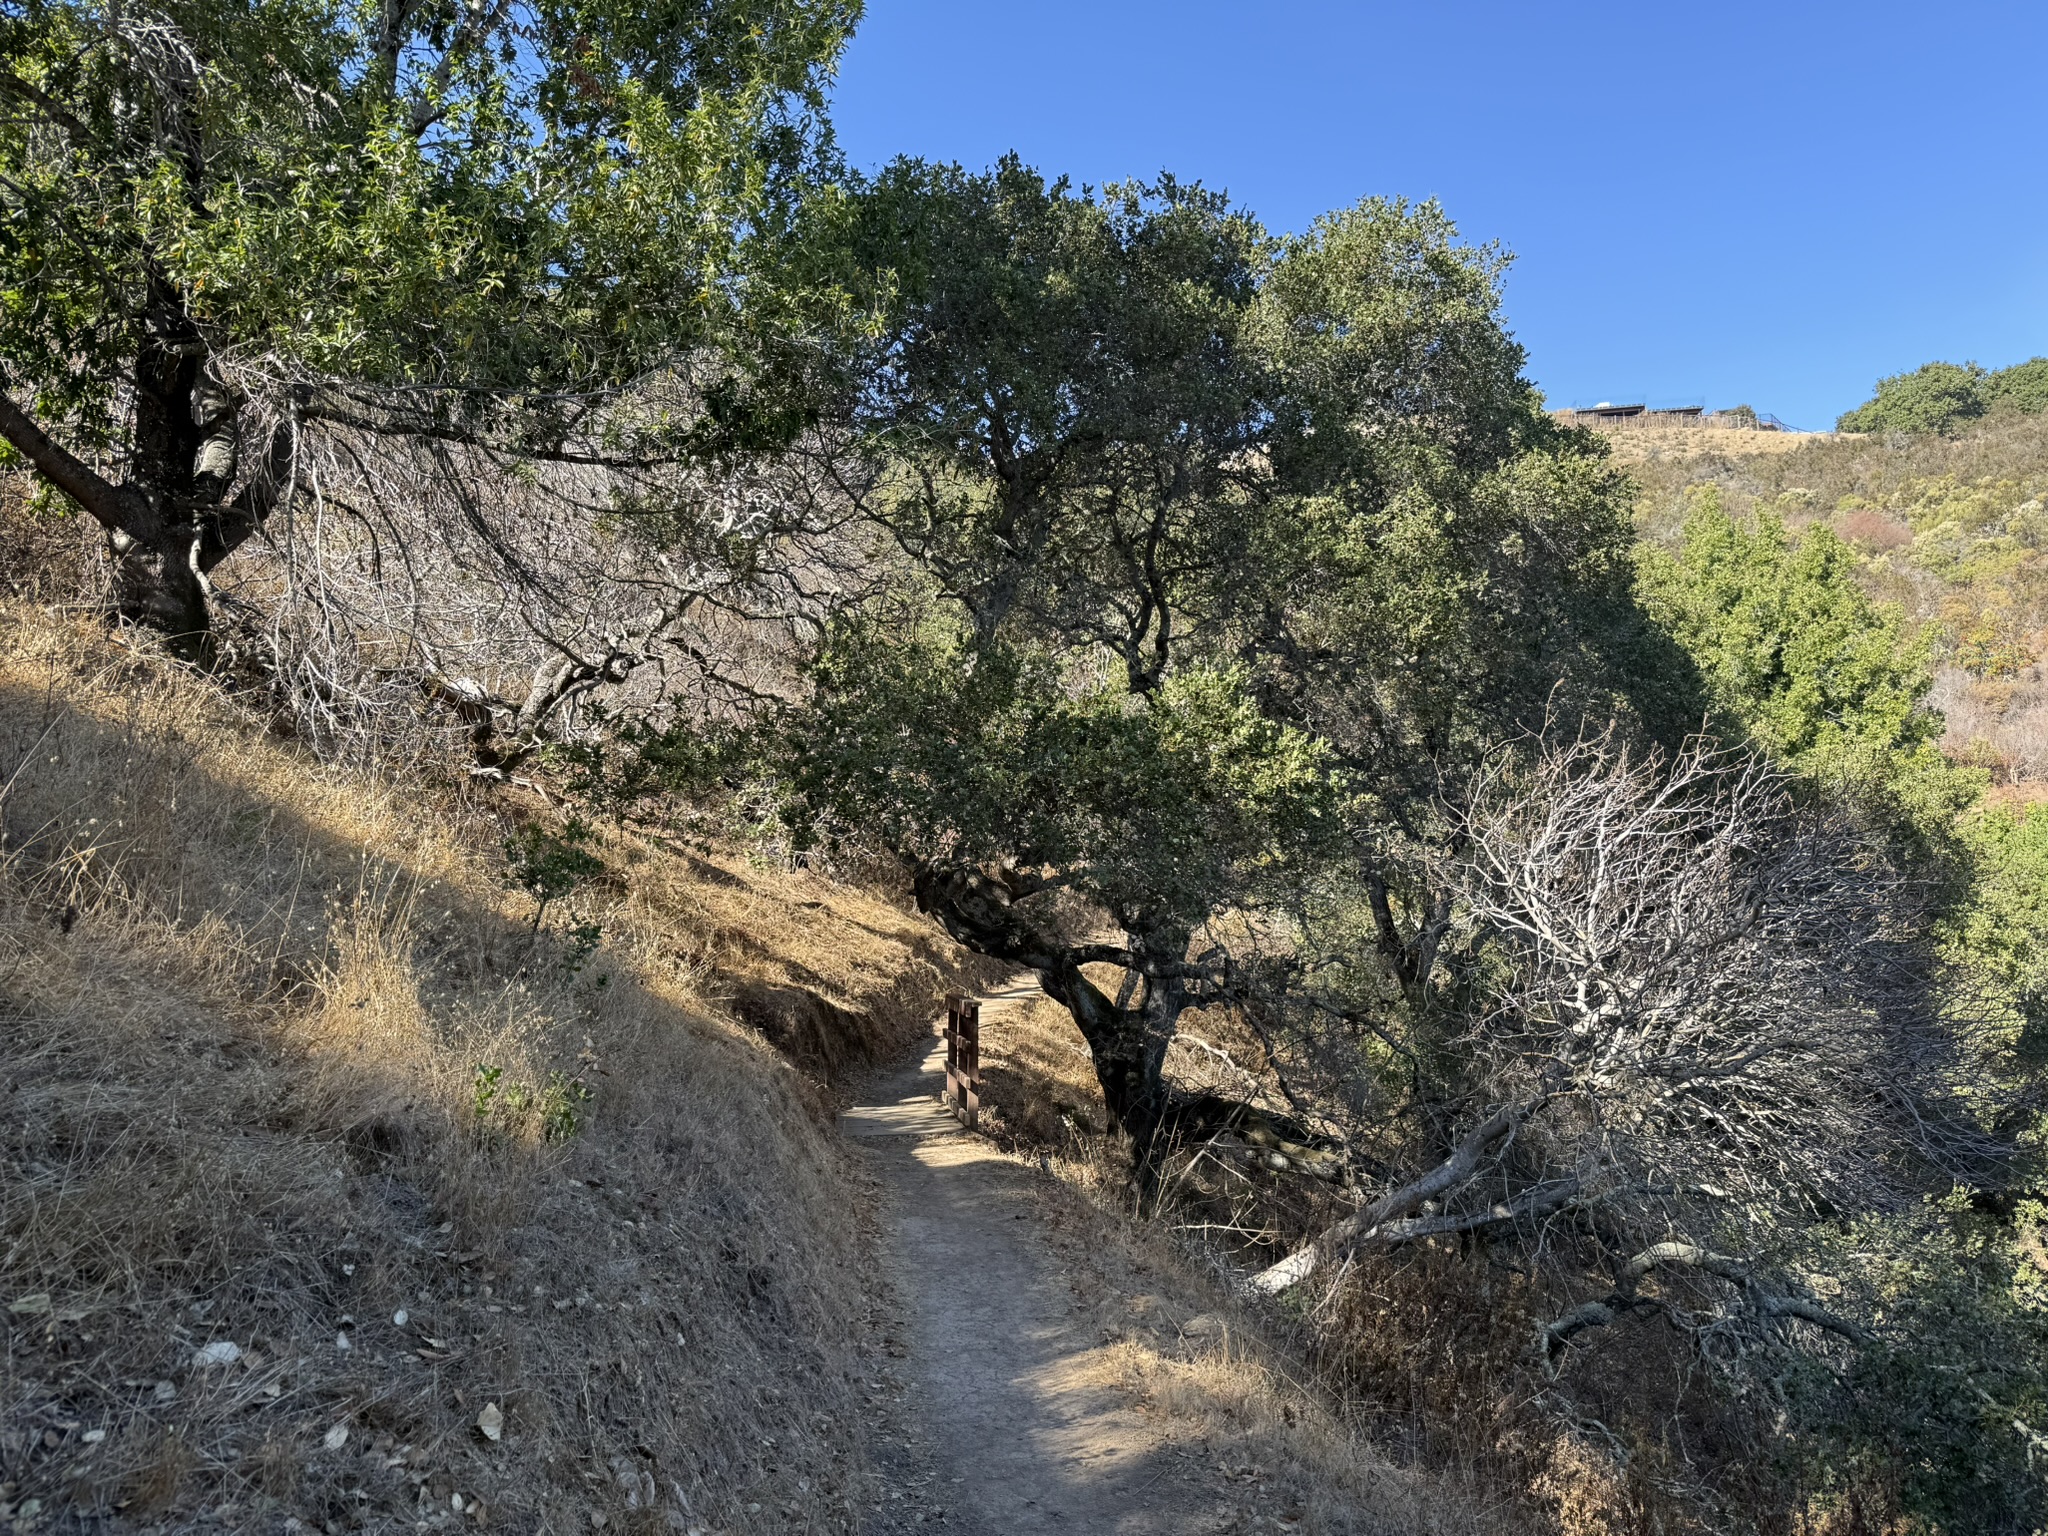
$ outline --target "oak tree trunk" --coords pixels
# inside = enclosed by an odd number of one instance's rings
[[[135,414],[129,477],[116,485],[51,438],[15,401],[0,394],[0,433],[52,484],[98,521],[109,536],[116,610],[122,619],[161,634],[174,652],[202,666],[211,660],[213,647],[207,574],[259,529],[290,486],[296,455],[296,423],[278,424],[262,459],[230,498],[240,471],[240,402],[207,365],[206,347],[189,325],[167,307],[158,311],[133,367]]]
[[[1160,1134],[1170,1119],[1171,1100],[1163,1080],[1164,1062],[1188,995],[1180,973],[1189,939],[1186,932],[1167,924],[1129,934],[1129,949],[1109,952],[1099,945],[1071,945],[1043,929],[1015,905],[1037,885],[1013,871],[990,872],[968,866],[927,864],[914,877],[919,908],[937,919],[957,941],[982,954],[1036,970],[1045,993],[1068,1010],[1086,1041],[1111,1121],[1131,1139],[1134,1165],[1142,1189],[1148,1192],[1164,1147]],[[1115,999],[1089,980],[1081,967],[1099,959],[1123,964],[1136,981]]]

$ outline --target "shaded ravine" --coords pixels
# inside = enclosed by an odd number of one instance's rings
[[[1038,1227],[1038,1204],[1050,1177],[962,1131],[940,1104],[945,1049],[941,1041],[923,1060],[877,1081],[841,1121],[882,1186],[889,1357],[902,1388],[900,1422],[880,1436],[881,1505],[865,1512],[865,1536],[938,1528],[982,1536],[1028,1536],[1040,1532],[1099,1532],[1127,1536],[1198,1536],[1231,1528],[1230,1502],[1151,1420],[1087,1378],[1102,1346],[1099,1334]],[[1036,984],[1014,983],[984,1000],[984,1019],[1036,995]]]

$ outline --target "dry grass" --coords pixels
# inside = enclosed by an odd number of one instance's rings
[[[983,1131],[1010,1150],[1052,1153],[1074,1162],[1077,1175],[1082,1168],[1106,1170],[1121,1167],[1120,1152],[1109,1130],[1104,1100],[1085,1041],[1063,1007],[1040,994],[996,1009],[984,1005],[980,1038],[984,1104]]]
[[[984,1125],[1015,1152],[1044,1160],[1069,1197],[1045,1203],[1046,1231],[1068,1265],[1078,1295],[1097,1308],[1106,1338],[1117,1342],[1098,1365],[1103,1377],[1143,1409],[1180,1422],[1176,1438],[1191,1444],[1245,1489],[1247,1508],[1275,1528],[1330,1533],[1596,1531],[1594,1524],[1557,1524],[1558,1497],[1531,1484],[1526,1457],[1503,1458],[1497,1438],[1522,1431],[1500,1377],[1471,1366],[1453,1374],[1486,1401],[1460,1404],[1431,1437],[1417,1436],[1405,1416],[1389,1412],[1389,1392],[1407,1384],[1408,1367],[1376,1360],[1363,1371],[1342,1317],[1283,1317],[1245,1310],[1230,1281],[1248,1255],[1276,1256],[1315,1220],[1305,1207],[1329,1198],[1323,1185],[1224,1166],[1215,1157],[1178,1158],[1168,1174],[1167,1219],[1142,1223],[1133,1217],[1127,1145],[1106,1129],[1107,1117],[1083,1040],[1064,1009],[1038,998],[1023,1006],[983,1011]],[[1281,1107],[1259,1071],[1255,1043],[1225,1016],[1190,1014],[1167,1062],[1175,1081]],[[1440,1317],[1418,1296],[1419,1311],[1384,1334],[1401,1351],[1414,1349]],[[1500,1336],[1522,1346],[1529,1333],[1520,1315],[1502,1320]]]
[[[1976,678],[1950,665],[1938,669],[1928,703],[1942,712],[1946,726],[1941,749],[1953,760],[1988,770],[1998,799],[2025,803],[2041,798],[2048,790],[2048,671],[2038,661],[2011,678]]]
[[[311,765],[170,668],[19,608],[0,611],[0,1013],[6,1104],[0,1159],[0,1296],[8,1336],[0,1394],[0,1515],[19,1529],[307,1528],[843,1530],[865,1470],[850,1372],[869,1262],[843,1212],[844,1179],[818,1087],[717,1006],[753,986],[816,999],[867,1034],[812,1047],[843,1062],[909,1028],[953,972],[918,923],[885,901],[722,857],[689,862],[648,846],[610,845],[610,873],[559,920],[601,922],[605,941],[581,968],[559,929],[536,936],[495,855],[505,807],[452,792],[399,789]],[[476,1427],[489,1404],[505,1421],[495,1442]]]
[[[1230,1283],[1244,1266],[1268,1261],[1333,1216],[1339,1198],[1326,1186],[1204,1153],[1169,1165],[1166,1219],[1147,1224],[1132,1219],[1127,1147],[1102,1131],[1105,1115],[1082,1039],[1063,1009],[1044,1000],[983,1015],[983,1067],[994,1132],[1020,1154],[1043,1157],[1073,1198],[1048,1204],[1047,1229],[1101,1311],[1106,1336],[1118,1338],[1112,1376],[1137,1405],[1191,1424],[1208,1457],[1243,1470],[1251,1508],[1307,1531],[1551,1531],[1573,1536],[1716,1530],[1714,1511],[1749,1510],[1766,1527],[1783,1497],[1751,1416],[1722,1402],[1681,1340],[1654,1325],[1628,1324],[1594,1340],[1571,1367],[1572,1404],[1550,1399],[1529,1358],[1535,1326],[1584,1297],[1544,1291],[1507,1255],[1445,1239],[1365,1259],[1277,1311],[1246,1311]],[[1271,1101],[1254,1043],[1223,1016],[1189,1015],[1191,1039],[1177,1044],[1168,1065],[1176,1081]]]
[[[1696,463],[1707,459],[1732,462],[1794,454],[1816,442],[1836,440],[1838,434],[1664,426],[1623,428],[1601,431],[1616,462],[1627,464],[1650,463]]]
[[[1382,1450],[1333,1414],[1317,1393],[1276,1366],[1274,1354],[1216,1312],[1200,1313],[1176,1323],[1161,1318],[1155,1306],[1149,1328],[1142,1319],[1096,1359],[1093,1378],[1174,1425],[1175,1437],[1241,1489],[1250,1510],[1263,1513],[1266,1528],[1317,1533],[1321,1536],[1418,1536],[1427,1533],[1504,1532],[1522,1527],[1511,1512],[1489,1508],[1481,1490],[1391,1465]]]

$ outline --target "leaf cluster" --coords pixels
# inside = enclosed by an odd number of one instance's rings
[[[1132,921],[1165,919],[1190,928],[1207,916],[1222,891],[1248,896],[1261,877],[1322,837],[1342,794],[1326,755],[1312,737],[1262,713],[1242,672],[1191,668],[1173,673],[1148,697],[1079,673],[1045,650],[975,644],[959,622],[940,613],[911,628],[852,616],[835,632],[816,670],[816,697],[785,746],[800,844],[851,832],[912,860],[988,862],[1056,873],[1057,883]]]

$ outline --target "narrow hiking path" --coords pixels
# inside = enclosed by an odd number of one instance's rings
[[[1064,1195],[1050,1176],[963,1131],[940,1104],[945,1045],[941,1039],[924,1059],[878,1080],[842,1120],[881,1185],[885,1273],[894,1295],[880,1299],[886,1348],[870,1398],[878,1413],[884,1497],[862,1526],[866,1536],[939,1528],[982,1536],[1099,1532],[1127,1536],[1215,1536],[1242,1528],[1236,1502],[1202,1454],[1104,1383],[1102,1355],[1109,1346],[1087,1287],[1043,1230],[1048,1207]],[[983,999],[984,1022],[1036,995],[1037,985],[1015,982]]]

